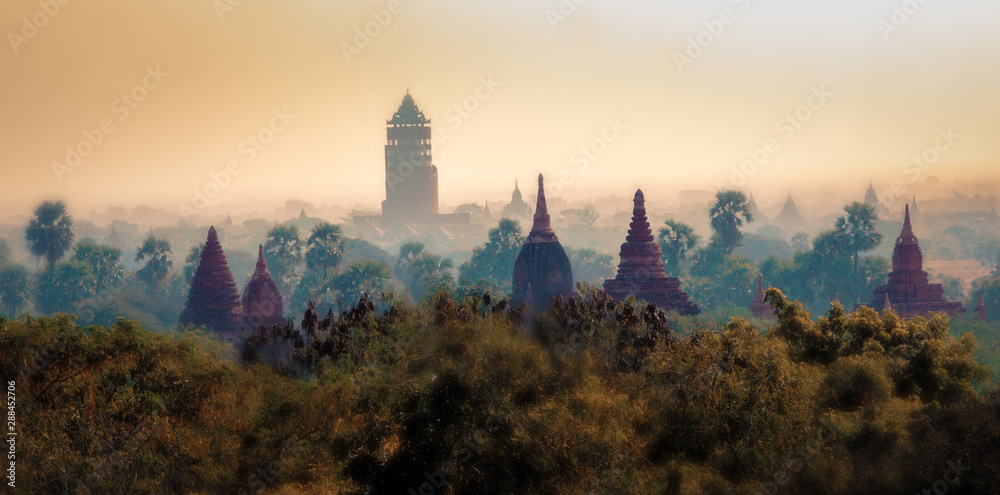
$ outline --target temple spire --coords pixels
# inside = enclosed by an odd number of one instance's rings
[[[544,193],[543,176],[539,173],[538,180],[538,193],[532,228],[528,236],[527,242],[548,242],[557,241],[551,222],[550,216],[547,210],[547,206]]]
[[[900,235],[897,241],[897,244],[915,244],[917,241],[912,229],[909,205],[906,205],[904,217],[904,224]]]
[[[263,250],[263,246],[259,244],[259,248],[258,257],[256,265],[256,273],[268,272],[268,270],[264,256]]]

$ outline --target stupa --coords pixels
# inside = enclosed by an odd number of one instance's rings
[[[236,325],[242,313],[238,291],[215,229],[213,225],[209,230],[207,241],[203,248],[199,264],[193,278],[185,308],[180,315],[179,322],[185,325],[203,326],[229,340],[234,338]]]
[[[962,303],[945,301],[942,284],[930,284],[927,272],[922,270],[922,253],[911,225],[909,205],[906,205],[904,217],[904,224],[893,251],[893,270],[888,276],[888,284],[879,286],[875,290],[871,306],[881,312],[888,306],[903,318],[910,318],[914,316],[928,316],[933,312],[942,312],[952,316],[966,312]]]
[[[789,194],[781,212],[774,220],[775,223],[784,228],[793,228],[801,226],[807,223],[807,221],[804,216],[800,213],[795,202],[789,192]]]
[[[242,302],[243,314],[242,325],[248,329],[253,329],[261,326],[268,328],[276,324],[284,324],[282,297],[268,270],[264,257],[262,245],[259,245],[258,258],[255,271],[247,283],[243,293]]]
[[[646,213],[644,196],[641,190],[637,190],[634,197],[633,216],[625,243],[621,245],[619,269],[615,278],[604,282],[604,289],[614,298],[620,300],[634,294],[637,299],[647,301],[666,311],[675,311],[681,314],[691,315],[700,313],[700,308],[689,300],[687,294],[681,290],[679,279],[667,277],[661,257],[661,251],[653,235]]]
[[[766,303],[762,279],[762,274],[759,274],[757,288],[755,297],[750,306],[751,313],[756,317],[763,319],[774,317],[774,309]]]
[[[554,297],[561,295],[568,297],[573,293],[573,276],[570,262],[552,227],[545,200],[542,174],[538,178],[538,193],[536,209],[534,215],[532,228],[516,259],[512,276],[513,292],[511,299],[512,305],[516,307],[526,302],[539,308],[547,308]]]
[[[510,202],[503,207],[500,213],[501,218],[507,218],[517,220],[528,220],[532,219],[532,212],[528,203],[524,201],[518,185],[517,180],[515,180],[515,187]]]

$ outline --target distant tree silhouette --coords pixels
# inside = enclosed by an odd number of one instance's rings
[[[344,254],[343,235],[340,226],[323,221],[314,226],[306,243],[306,253],[305,258],[308,269],[319,271],[325,281],[328,269],[338,267]]]
[[[268,268],[274,280],[283,294],[289,294],[297,276],[297,267],[303,262],[303,248],[299,230],[297,226],[287,225],[277,225],[268,231],[264,247],[264,253]]]
[[[157,238],[151,234],[145,240],[136,253],[135,262],[145,261],[144,265],[138,272],[139,277],[151,292],[156,292],[169,275],[169,271],[173,264],[171,256],[172,252],[170,242],[164,238]]]
[[[462,264],[459,270],[460,274],[459,280],[477,281],[481,279],[495,284],[503,291],[512,291],[512,280],[511,276],[518,253],[525,239],[520,226],[516,221],[504,218],[499,221],[497,227],[489,231],[488,240],[485,245],[474,248],[471,259]]]
[[[716,203],[709,209],[710,223],[714,233],[713,242],[719,245],[723,252],[727,254],[732,253],[735,248],[741,244],[743,237],[741,230],[745,223],[752,223],[754,219],[750,211],[747,197],[743,192],[734,190],[725,190],[716,193]]]
[[[10,318],[16,318],[19,314],[21,309],[28,298],[30,293],[29,288],[29,279],[27,270],[22,265],[7,265],[0,268],[0,303],[5,314]]]
[[[681,273],[680,263],[686,259],[688,251],[695,250],[701,239],[688,224],[670,219],[664,221],[664,227],[660,229],[658,237],[662,258],[667,274],[673,277],[678,277]]]
[[[859,202],[855,202],[848,205],[843,208],[847,215],[838,218],[835,229],[836,233],[844,238],[842,244],[850,250],[853,260],[855,273],[858,272],[860,253],[875,249],[881,242],[883,237],[881,233],[877,232],[874,222],[878,220],[878,215],[872,206]]]
[[[88,264],[78,261],[68,261],[48,266],[36,276],[34,292],[35,296],[35,307],[42,315],[49,315],[55,313],[70,313],[75,311],[75,305],[87,298],[95,295],[96,280]]]
[[[98,245],[93,239],[85,238],[76,245],[72,259],[89,265],[95,278],[96,292],[100,293],[110,286],[123,280],[125,273],[124,267],[121,262],[122,253],[119,249],[108,246]]]
[[[46,201],[35,208],[34,215],[25,230],[25,235],[30,253],[38,258],[44,258],[50,267],[61,259],[72,244],[74,236],[72,229],[73,219],[68,215],[66,205],[60,201]]]

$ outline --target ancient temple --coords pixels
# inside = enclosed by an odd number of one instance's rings
[[[755,317],[763,319],[774,317],[774,309],[766,303],[762,279],[762,274],[759,274],[755,298],[750,305],[751,312]]]
[[[249,330],[262,326],[269,328],[276,324],[284,324],[282,297],[268,270],[261,245],[259,250],[256,268],[243,290],[242,305],[243,313],[242,326]]]
[[[544,308],[548,306],[553,298],[559,295],[569,297],[573,292],[573,276],[570,262],[552,227],[545,200],[542,174],[538,178],[538,195],[533,225],[516,259],[512,276],[513,292],[511,299],[514,308],[526,302],[535,307]]]
[[[910,318],[914,316],[927,316],[932,312],[942,312],[952,316],[965,312],[964,304],[957,302],[948,302],[943,298],[944,291],[941,284],[930,284],[927,272],[922,270],[922,253],[912,228],[908,204],[905,210],[903,228],[894,248],[892,261],[893,269],[888,276],[888,284],[879,286],[875,290],[873,300],[870,306],[880,312],[890,307],[902,318]]]
[[[470,214],[439,214],[438,168],[433,164],[431,122],[417,106],[408,91],[397,110],[387,122],[387,140],[384,149],[386,198],[382,203],[382,216],[358,215],[353,217],[354,224],[361,225],[377,223],[383,226],[403,224],[431,225],[450,224],[470,224]]]
[[[515,187],[510,202],[502,208],[500,218],[507,218],[517,220],[530,220],[534,217],[530,207],[523,199],[522,193],[520,192],[517,181],[515,179]]]
[[[675,311],[681,314],[697,314],[701,311],[698,306],[688,300],[688,295],[680,289],[680,280],[666,276],[659,246],[654,237],[646,213],[644,196],[641,190],[637,190],[634,197],[634,206],[632,219],[626,240],[621,246],[619,268],[615,278],[604,282],[604,289],[615,299],[621,300],[631,295],[635,295],[636,299],[647,301],[666,311]]]
[[[985,305],[982,290],[978,291],[978,298],[976,310],[977,317],[979,321],[984,322],[989,322],[987,309]]]
[[[803,225],[808,222],[802,214],[799,211],[795,202],[790,193],[789,193],[781,213],[775,218],[774,222],[780,226],[787,228],[795,228]]]
[[[220,335],[224,340],[231,341],[235,338],[235,329],[242,313],[239,294],[214,226],[209,229],[207,241],[202,250],[201,258],[193,279],[185,307],[180,316],[179,322],[184,325],[203,326]]]

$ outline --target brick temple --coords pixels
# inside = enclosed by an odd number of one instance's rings
[[[641,190],[637,190],[634,197],[634,207],[632,219],[626,240],[621,246],[619,267],[615,278],[604,282],[604,288],[613,298],[621,300],[633,294],[637,299],[647,301],[666,311],[675,311],[681,314],[692,315],[700,313],[700,308],[689,300],[687,294],[681,290],[679,280],[666,275],[659,246],[654,237],[646,213],[644,196]]]
[[[539,173],[537,202],[531,230],[516,259],[512,276],[513,292],[511,299],[512,305],[516,307],[524,303],[540,308],[547,308],[555,296],[562,295],[569,298],[573,292],[573,276],[570,262],[553,229],[544,194],[543,177]]]
[[[268,270],[264,256],[262,246],[259,246],[258,258],[255,270],[247,283],[243,293],[242,301],[243,317],[242,322],[245,329],[250,330],[259,327],[269,328],[276,324],[284,324],[282,297]]]
[[[916,316],[928,316],[933,312],[942,312],[952,316],[966,312],[964,305],[959,302],[949,302],[944,299],[944,291],[941,284],[931,284],[927,273],[922,268],[922,253],[911,225],[909,205],[906,205],[903,228],[894,248],[892,261],[893,269],[888,276],[888,284],[879,286],[875,290],[872,302],[869,306],[880,312],[891,308],[901,317],[906,319]]]
[[[187,301],[178,321],[184,325],[202,326],[217,334],[224,340],[232,342],[235,338],[236,326],[242,314],[242,309],[238,290],[217,235],[216,229],[213,225],[209,230],[207,240],[202,251],[201,257],[190,288]]]

